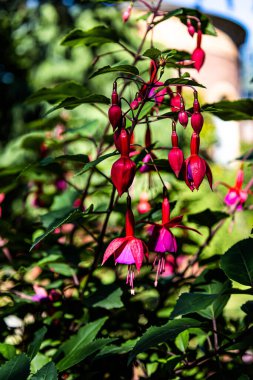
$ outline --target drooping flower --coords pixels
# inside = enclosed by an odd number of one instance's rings
[[[199,233],[198,231],[192,228],[185,226],[181,224],[183,216],[178,216],[170,219],[170,206],[169,201],[166,195],[164,195],[162,205],[162,224],[152,223],[150,240],[149,241],[148,246],[150,250],[156,252],[158,254],[154,262],[154,266],[157,266],[155,281],[155,285],[156,287],[158,282],[158,278],[165,270],[166,260],[165,253],[177,253],[177,244],[176,239],[172,232],[171,233],[171,228],[180,228],[190,230]]]
[[[117,84],[115,81],[113,85],[113,90],[111,98],[112,100],[112,104],[109,109],[108,114],[109,120],[114,130],[115,130],[115,128],[119,126],[121,119],[122,115],[122,111],[120,106],[119,103],[118,95],[117,90]]]
[[[191,124],[194,131],[195,132],[198,134],[201,132],[204,122],[204,119],[200,111],[200,106],[197,98],[194,99],[193,108],[193,113],[191,117]]]
[[[171,137],[172,144],[172,148],[169,153],[168,156],[169,163],[172,169],[176,176],[177,177],[178,177],[183,165],[184,161],[184,156],[182,150],[179,148],[178,143],[178,137],[176,131],[173,131]]]
[[[133,181],[135,174],[136,168],[136,164],[129,158],[130,146],[129,135],[125,129],[121,129],[119,139],[118,146],[119,151],[120,149],[121,156],[113,165],[111,171],[111,177],[112,181],[118,192],[120,196],[129,189]]]
[[[184,167],[184,174],[185,182],[192,192],[195,188],[198,190],[206,174],[211,190],[212,188],[212,173],[210,167],[204,159],[198,155],[199,149],[199,135],[194,132],[191,139],[191,155],[185,160]]]
[[[155,61],[151,60],[150,64],[150,68],[149,70],[150,76],[149,81],[145,82],[141,87],[138,93],[135,98],[131,103],[131,107],[133,110],[138,108],[140,104],[144,98],[148,100],[154,99],[157,106],[161,105],[167,92],[167,88],[163,88],[159,90],[159,87],[161,87],[165,84],[162,82],[158,81],[157,77],[158,67]]]
[[[148,249],[146,245],[142,240],[135,237],[134,234],[134,224],[135,226],[134,217],[131,208],[131,201],[129,196],[128,198],[128,202],[125,223],[125,237],[119,238],[114,239],[109,245],[106,250],[103,257],[102,266],[105,262],[110,256],[114,255],[115,265],[116,263],[128,265],[128,272],[126,282],[130,286],[131,290],[131,294],[134,294],[134,278],[135,276],[134,269],[135,266],[139,273],[145,256],[148,260]]]
[[[243,183],[244,179],[244,174],[242,166],[238,171],[237,174],[235,184],[234,186],[230,186],[224,182],[219,182],[219,184],[221,184],[228,188],[228,192],[224,198],[224,203],[229,207],[233,207],[235,204],[237,210],[242,210],[243,206],[247,199],[249,194],[253,194],[253,192],[249,189],[247,190],[242,188]]]
[[[129,19],[130,18],[133,5],[134,4],[130,4],[127,9],[123,12],[122,17],[123,22],[126,23]]]
[[[205,53],[203,49],[201,48],[202,32],[201,30],[198,30],[197,41],[197,46],[193,52],[191,58],[194,62],[194,66],[197,70],[199,72],[204,63],[205,59]]]
[[[196,31],[194,26],[192,24],[189,18],[187,20],[187,29],[190,36],[193,37]]]

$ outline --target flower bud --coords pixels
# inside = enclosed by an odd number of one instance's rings
[[[204,50],[200,47],[197,47],[193,52],[191,58],[194,62],[194,67],[198,70],[196,71],[200,71],[200,70],[204,63],[205,59],[205,54]]]
[[[111,100],[112,98],[112,104],[110,108],[109,109],[108,114],[109,120],[114,130],[120,124],[122,113],[121,107],[119,105],[117,90],[117,86],[116,82],[114,82],[112,95]]]
[[[148,164],[148,163],[152,162],[152,158],[156,158],[154,154],[150,153],[146,154],[142,161],[143,161],[143,166],[142,164],[139,170],[141,173],[145,173],[149,172],[153,170],[153,166]]]
[[[191,37],[193,37],[196,31],[194,26],[192,25],[190,20],[188,18],[187,22],[187,26],[188,32],[189,33]]]
[[[194,131],[195,132],[198,134],[201,132],[204,121],[204,119],[201,113],[199,112],[194,112],[191,117],[191,124]]]
[[[182,150],[178,147],[172,147],[168,155],[168,156],[169,163],[171,167],[177,178],[179,175],[180,171],[181,171],[184,160],[184,158]]]
[[[116,105],[112,105],[109,109],[108,113],[109,119],[110,122],[114,130],[119,124],[121,119],[122,112],[120,106]]]
[[[151,206],[148,200],[148,194],[145,192],[143,192],[140,196],[140,200],[137,207],[137,210],[139,214],[143,214],[149,212],[151,210]]]
[[[133,181],[135,175],[136,165],[129,157],[125,156],[123,156],[118,159],[113,165],[111,171],[111,177],[112,181],[118,192],[120,197],[124,192],[126,192],[131,185]]]
[[[130,6],[123,12],[122,17],[123,22],[126,23],[130,17],[132,9],[132,5],[128,5]]]
[[[185,128],[187,127],[188,121],[188,115],[186,111],[185,112],[185,107],[183,102],[181,101],[180,107],[180,111],[178,115],[178,120],[181,125]]]

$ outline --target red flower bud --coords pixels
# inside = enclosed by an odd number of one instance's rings
[[[118,192],[120,197],[124,192],[126,192],[131,185],[133,181],[135,175],[136,165],[130,158],[126,156],[121,156],[113,165],[111,171],[111,177],[112,181]]]
[[[187,22],[187,26],[188,32],[189,33],[191,37],[193,37],[196,31],[194,26],[192,25],[190,20],[188,18]]]
[[[198,134],[201,132],[204,121],[204,119],[201,113],[199,112],[194,112],[191,117],[191,124],[194,131],[195,132]]]
[[[109,109],[108,113],[109,119],[110,122],[114,130],[119,124],[121,119],[122,112],[121,109],[119,105],[112,105]]]
[[[126,23],[130,17],[132,9],[132,5],[128,5],[130,6],[123,12],[122,17],[123,22]]]
[[[168,155],[169,165],[170,163],[171,168],[177,177],[178,177],[182,167],[184,160],[184,158],[182,150],[178,147],[172,147]]]
[[[138,97],[133,100],[130,105],[132,109],[132,110],[136,110],[139,106],[142,99],[140,99],[142,98],[138,96]]]
[[[111,100],[112,98],[112,104],[110,108],[109,109],[108,114],[109,120],[114,130],[120,124],[122,113],[121,108],[118,103],[117,85],[116,82],[114,82],[112,95]]]
[[[205,54],[204,50],[200,47],[197,47],[193,52],[191,58],[194,62],[194,67],[199,71],[203,65],[205,60]]]
[[[185,128],[187,127],[188,121],[188,115],[186,111],[185,110],[184,104],[185,103],[181,102],[180,109],[180,111],[178,115],[178,120],[181,125]]]

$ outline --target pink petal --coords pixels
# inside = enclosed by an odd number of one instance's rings
[[[176,252],[177,250],[177,245],[176,240],[174,236],[170,231],[163,227],[158,228],[154,227],[152,235],[150,239],[150,249],[156,252],[161,252],[159,253],[168,252]]]
[[[231,206],[238,202],[240,200],[240,196],[238,195],[236,191],[231,188],[227,194],[224,199],[224,202],[229,206]]]
[[[124,247],[127,243],[127,239],[125,238],[116,238],[110,243],[105,252],[103,257],[102,266],[106,260],[113,254],[117,254],[117,252],[119,249],[123,249]]]
[[[139,271],[142,265],[144,257],[147,253],[147,249],[146,245],[142,242],[142,240],[135,238],[133,238],[129,243],[132,254],[134,258],[135,264],[138,271]]]

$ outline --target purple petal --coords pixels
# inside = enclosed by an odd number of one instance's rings
[[[229,191],[226,196],[225,195],[224,202],[229,206],[231,206],[238,202],[240,200],[240,196],[238,195],[236,191],[233,190],[229,190]]]
[[[115,262],[122,264],[131,265],[131,264],[135,264],[135,261],[131,250],[130,241],[126,245],[123,249],[122,251],[115,260]]]
[[[176,252],[177,250],[177,245],[176,240],[174,236],[170,231],[163,227],[160,228],[154,227],[150,240],[149,245],[150,245],[150,249],[154,251],[155,252],[161,252],[159,253],[168,252]]]

